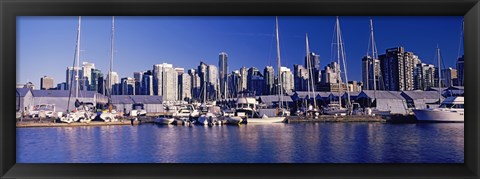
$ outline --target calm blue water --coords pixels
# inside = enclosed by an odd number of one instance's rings
[[[222,126],[163,126],[151,124],[144,124],[137,126],[66,127],[38,128],[17,128],[17,163],[464,163],[464,123],[414,124],[354,123],[301,123],[293,124]]]

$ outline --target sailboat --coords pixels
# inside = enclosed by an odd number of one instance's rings
[[[75,108],[72,112],[68,109],[69,105],[67,107],[67,112],[66,116],[61,117],[59,121],[69,123],[74,122],[89,122],[97,116],[94,112],[90,111],[90,109],[87,105],[87,103],[80,102],[78,99],[79,87],[79,66],[80,50],[80,46],[81,24],[81,16],[79,16],[78,21],[77,42],[76,46],[74,63],[75,77]],[[70,104],[70,100],[71,92],[72,88],[71,87],[73,83],[71,77],[70,80],[70,85],[69,89],[70,91],[69,100],[68,104]]]
[[[345,61],[345,51],[341,34],[339,19],[337,15],[336,19],[335,32],[335,36],[337,52],[337,64],[339,65],[337,69],[335,69],[337,73],[336,76],[337,76],[338,90],[338,103],[332,103],[328,105],[328,107],[323,110],[324,114],[331,115],[348,115],[352,113],[351,107],[350,96],[348,82],[348,78],[346,66]],[[342,85],[341,68],[341,64],[343,64],[343,68],[345,72],[346,88],[346,90],[347,98],[345,107],[342,106],[342,89],[343,89]]]
[[[108,95],[108,110],[103,110],[101,114],[100,113],[100,118],[106,122],[110,122],[117,121],[116,117],[115,116],[117,115],[116,110],[113,109],[111,97],[112,91],[113,91],[112,86],[112,73],[114,53],[114,16],[112,16],[112,20],[111,39],[111,55],[109,72],[108,79],[108,87],[107,91]]]
[[[366,68],[367,74],[366,72],[367,82],[367,90],[371,90],[369,88],[370,79],[369,77],[370,71],[368,70],[371,64],[372,64],[373,86],[374,93],[374,97],[373,101],[377,101],[376,100],[377,80],[381,83],[383,81],[381,75],[380,69],[377,69],[378,53],[374,37],[373,24],[372,18],[370,18],[370,40],[372,49],[371,50],[372,55],[371,58],[368,58],[368,49],[367,52],[367,56],[366,54],[367,62]],[[389,110],[385,110],[385,111],[374,108],[371,106],[370,99],[367,108],[366,106],[364,112],[368,115],[389,115],[391,111]],[[378,70],[379,75],[378,76],[379,79],[377,79],[377,74],[377,70]],[[383,84],[378,86],[383,87]]]
[[[464,122],[464,97],[458,96],[451,96],[453,97],[448,97],[444,99],[444,101],[440,104],[439,108],[433,109],[429,108],[425,109],[414,109],[413,111],[418,121],[439,122]],[[441,99],[442,88],[441,79],[440,52],[439,47],[437,46],[438,79],[439,88],[438,93],[439,91],[439,102]]]

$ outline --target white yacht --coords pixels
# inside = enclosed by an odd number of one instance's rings
[[[154,118],[154,123],[164,125],[172,124],[173,123],[175,119],[171,116],[161,116],[157,117],[155,120]]]
[[[227,118],[227,122],[230,123],[234,122],[235,123],[240,123],[239,119],[241,119],[245,118],[247,123],[280,123],[284,121],[285,117],[286,116],[280,116],[270,117],[266,115],[260,116],[258,114],[256,110],[257,102],[255,98],[251,97],[239,97],[236,102],[235,116],[231,116]],[[281,109],[277,111],[277,114],[281,113]]]
[[[432,109],[414,109],[413,111],[418,121],[424,121],[451,122],[464,122],[464,97],[460,97],[458,96],[456,97],[448,97],[443,101],[439,107],[440,108]]]

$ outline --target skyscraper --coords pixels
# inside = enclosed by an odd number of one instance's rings
[[[386,53],[379,56],[380,61],[381,65],[381,72],[383,79],[385,83],[385,89],[391,91],[414,90],[414,83],[413,74],[415,63],[419,60],[418,57],[411,52],[405,52],[403,47],[398,47],[394,48],[386,49]]]
[[[264,81],[263,83],[264,78],[262,74],[260,72],[256,67],[252,67],[248,69],[248,77],[247,75],[248,82],[247,87],[249,92],[251,92],[255,94],[256,95],[261,95],[263,91],[264,87]]]
[[[141,86],[143,77],[143,73],[145,72],[134,72],[135,86],[135,95],[141,95],[141,90],[142,92],[141,88],[142,88]]]
[[[457,82],[458,84],[457,73],[458,73],[457,70],[450,67],[446,69],[443,69],[442,72],[442,86],[447,87],[456,86]]]
[[[121,94],[124,95],[135,95],[135,78],[130,77],[126,77],[121,79]]]
[[[184,73],[178,76],[180,76],[179,86],[180,84],[180,91],[179,100],[183,100],[187,101],[191,99],[192,99],[192,79],[190,74],[188,73]]]
[[[85,86],[85,89],[83,90],[90,90],[89,86],[90,87],[91,86],[92,78],[91,74],[93,69],[95,69],[95,65],[92,63],[87,62],[83,62],[82,70],[83,72],[83,82],[82,86]]]
[[[40,83],[40,89],[42,90],[46,90],[54,88],[53,85],[54,87],[54,79],[50,77],[46,76],[45,76],[41,78]]]
[[[163,100],[168,101],[173,101],[177,100],[178,90],[177,92],[178,84],[178,78],[177,71],[174,69],[172,64],[162,63],[164,64],[155,64],[154,67],[153,84],[154,82],[154,94],[156,95],[163,96]]]
[[[207,92],[207,98],[211,100],[216,100],[218,96],[218,75],[218,70],[216,66],[214,65],[208,65],[207,68]]]
[[[308,70],[312,69],[311,70],[314,85],[320,82],[321,80],[321,76],[320,76],[321,71],[320,62],[320,57],[319,55],[314,53],[315,52],[311,52],[309,53],[310,57],[310,64],[307,63],[307,57],[305,57],[305,65],[304,67]],[[308,74],[308,71],[307,72]]]
[[[294,74],[293,72],[294,78],[294,82],[295,82],[294,86],[294,90],[297,91],[307,91],[308,83],[308,79],[309,74],[306,68],[301,65],[295,64],[294,67]]]
[[[241,88],[240,92],[243,91],[247,90],[248,88],[248,69],[245,67],[241,67],[239,72],[241,77],[240,84],[240,90]]]
[[[281,72],[281,76],[282,80],[281,81],[282,83],[283,93],[288,92],[289,92],[293,91],[294,87],[294,78],[293,74],[289,68],[285,67],[282,67],[280,68]]]
[[[266,66],[264,70],[264,87],[263,94],[266,95],[271,95],[275,94],[273,90],[274,90],[275,80],[274,82],[275,77],[274,68],[271,66]]]
[[[78,80],[79,87],[80,91],[82,89],[80,88],[82,83],[80,82],[83,77],[83,70],[79,68],[75,67],[67,67],[66,74],[66,80],[67,86],[66,90],[69,90],[71,87],[73,90],[77,88],[74,86],[78,83],[75,82]],[[76,76],[77,72],[78,69],[78,76]]]
[[[377,90],[381,90],[381,82],[382,84],[380,69],[380,60],[376,59],[374,60],[373,61],[371,56],[364,56],[362,59],[362,78],[363,86],[364,90],[372,90],[376,89]]]
[[[107,91],[107,95],[110,91],[108,90],[111,90],[111,93],[114,94],[119,94],[120,92],[120,88],[115,88],[113,87],[119,84],[120,84],[119,76],[118,76],[117,72],[113,72],[113,71],[108,74],[107,73],[106,83]],[[110,85],[112,86],[107,86]]]
[[[462,55],[462,56],[458,58],[456,66],[458,74],[457,73],[458,77],[458,85],[460,86],[464,86],[464,55]]]
[[[219,55],[219,77],[220,89],[219,89],[221,96],[221,98],[227,98],[228,96],[228,63],[227,59],[228,57],[227,53],[223,52],[222,51]]]
[[[144,72],[142,76],[142,95],[154,95],[153,84],[153,74],[151,70],[147,70],[149,71]]]
[[[103,75],[100,70],[96,69],[92,69],[91,74],[91,80],[89,90],[92,91],[96,91],[101,94],[105,94],[103,87],[104,86],[103,82],[104,78]]]

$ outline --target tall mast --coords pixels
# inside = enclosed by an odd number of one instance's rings
[[[370,18],[370,25],[371,35],[372,49],[372,53],[373,75],[374,94],[374,99],[376,99],[376,59],[378,58],[376,52],[376,45],[374,40],[374,36],[373,25],[372,18]],[[367,70],[367,74],[369,73]]]
[[[112,70],[113,66],[114,50],[114,16],[112,16],[112,20],[111,35],[111,56],[110,60],[109,75],[109,90],[108,99],[109,105],[111,102],[111,95],[113,91],[113,79]]]
[[[340,35],[339,28],[339,20],[337,15],[336,18],[336,35],[337,53],[337,62],[338,68],[336,69],[337,71],[338,87],[339,87],[338,91],[339,97],[339,102],[340,108],[342,105],[341,94],[342,88],[341,84],[342,84],[340,68],[340,42],[339,33]]]
[[[339,24],[338,28],[340,43],[342,57],[342,61],[345,73],[345,81],[347,98],[347,102],[346,106],[349,107],[351,107],[349,88],[348,81],[348,72],[346,64],[346,56],[345,49],[343,43],[343,39],[341,35],[340,25]]]
[[[307,66],[309,73],[309,77],[310,79],[308,83],[307,83],[309,88],[308,91],[309,96],[311,97],[310,94],[310,86],[311,88],[311,92],[312,90],[313,96],[314,108],[316,108],[315,91],[313,76],[312,69],[313,68],[311,64],[310,53],[309,48],[308,35],[306,32],[306,44],[307,62]]]
[[[441,99],[442,88],[441,81],[441,72],[440,57],[440,50],[437,43],[437,55],[438,71],[438,81],[439,87],[438,85],[439,89],[439,103]]]
[[[74,67],[76,72],[75,79],[75,98],[78,99],[79,77],[79,67],[80,49],[80,44],[81,26],[81,16],[79,16],[78,21],[78,27],[77,44],[76,63],[76,67]]]
[[[281,96],[283,95],[282,92],[282,82],[283,80],[281,76],[281,68],[280,49],[279,40],[278,23],[278,16],[276,16],[276,24],[275,28],[276,32],[276,39],[277,57],[277,78],[278,88],[279,108],[283,108],[283,100]]]

